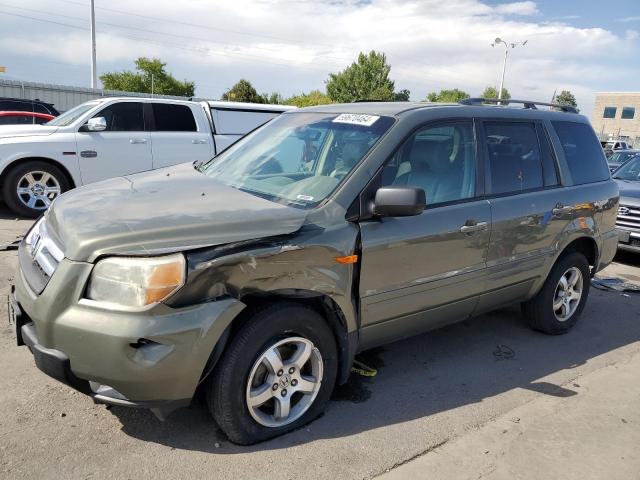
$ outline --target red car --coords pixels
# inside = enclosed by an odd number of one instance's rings
[[[52,115],[43,113],[22,111],[0,111],[0,125],[14,125],[19,124],[23,125],[28,124],[44,124],[56,117]]]

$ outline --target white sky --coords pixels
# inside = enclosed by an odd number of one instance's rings
[[[410,88],[413,100],[423,100],[429,91],[456,87],[478,96],[487,85],[498,85],[504,49],[489,46],[496,35],[510,41],[529,40],[526,46],[511,50],[505,84],[513,97],[549,101],[555,89],[569,89],[575,94],[584,113],[590,115],[596,91],[639,90],[640,62],[640,17],[627,16],[612,27],[610,20],[601,27],[580,27],[567,16],[557,18],[533,1],[497,4],[474,0],[419,1],[391,0],[354,1],[258,0],[210,1],[96,0],[98,72],[133,68],[133,60],[139,56],[159,56],[177,78],[196,81],[196,95],[217,98],[241,77],[250,80],[259,92],[277,91],[286,96],[323,87],[329,72],[339,71],[353,61],[359,51],[376,50],[386,52],[397,90]],[[89,64],[88,0],[0,0],[0,65],[7,66],[6,78],[85,86],[90,83]],[[580,2],[574,2],[579,13]]]

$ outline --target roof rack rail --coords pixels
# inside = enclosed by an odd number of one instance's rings
[[[576,107],[554,103],[532,101],[528,100],[508,99],[486,98],[467,98],[459,101],[459,104],[466,105],[473,105],[475,106],[487,104],[499,104],[508,105],[515,103],[523,104],[523,108],[528,109],[537,109],[537,106],[546,106],[555,108],[563,112],[572,113],[579,113],[579,111]]]

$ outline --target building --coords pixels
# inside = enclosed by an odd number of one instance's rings
[[[0,79],[0,97],[8,97],[30,99],[37,99],[54,104],[57,110],[63,112],[80,104],[90,100],[107,96],[125,96],[167,98],[169,98],[185,100],[187,98],[163,95],[152,95],[150,94],[87,88],[70,86],[49,84],[3,79]]]
[[[595,106],[593,112],[592,123],[593,127],[601,140],[616,139],[626,140],[637,148],[640,148],[640,92],[602,92],[596,94]]]

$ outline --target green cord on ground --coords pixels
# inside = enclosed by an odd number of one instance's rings
[[[373,377],[377,375],[377,370],[362,363],[357,360],[354,360],[353,365],[350,371],[359,375],[369,377]]]

